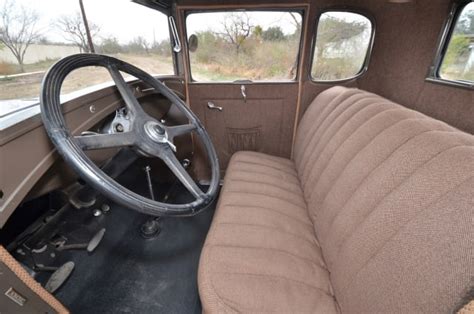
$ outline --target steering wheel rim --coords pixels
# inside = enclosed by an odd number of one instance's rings
[[[40,98],[41,114],[44,126],[51,140],[62,157],[81,178],[104,195],[119,204],[145,214],[156,216],[188,216],[197,214],[216,198],[220,179],[219,163],[215,149],[208,134],[197,117],[175,93],[162,83],[144,71],[128,63],[112,57],[98,54],[76,54],[61,59],[48,70],[43,80]],[[68,74],[74,70],[89,66],[97,66],[105,68],[112,77],[125,104],[135,132],[114,133],[89,136],[73,136],[66,124],[62,111],[60,100],[60,91],[64,80]],[[122,186],[106,174],[86,155],[84,150],[96,149],[131,146],[144,155],[161,158],[175,175],[195,198],[193,202],[182,204],[172,204],[155,201],[138,194]],[[174,137],[193,131],[197,132],[201,139],[211,165],[212,175],[210,185],[206,193],[202,191],[181,165],[172,150]],[[190,123],[176,127],[169,127],[164,125],[144,112],[120,72],[126,73],[131,75],[152,87],[177,106],[180,111],[187,117]]]

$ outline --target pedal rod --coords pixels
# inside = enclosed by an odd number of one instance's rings
[[[152,182],[151,177],[151,168],[148,164],[145,168],[147,182],[150,195],[151,199],[154,200],[155,200],[155,196],[154,194]]]

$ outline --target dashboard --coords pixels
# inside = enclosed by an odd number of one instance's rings
[[[24,108],[16,109],[0,118],[0,229],[4,225],[16,208],[25,200],[40,196],[73,182],[77,177],[65,164],[61,159],[49,139],[43,126],[39,110],[39,104],[29,104]],[[113,84],[80,95],[63,101],[64,115],[71,132],[76,135],[88,130],[94,130],[101,127],[107,119],[112,119],[116,110],[124,106],[122,99]],[[149,114],[170,124],[179,124],[187,119],[170,102],[158,93],[135,80],[128,82],[144,109]],[[185,87],[183,78],[174,76],[157,77],[183,99]],[[178,151],[178,158],[189,158],[192,154],[192,140],[190,135],[182,138],[175,144],[180,147]],[[113,149],[108,149],[88,152],[89,156],[98,164],[105,162],[117,151]]]

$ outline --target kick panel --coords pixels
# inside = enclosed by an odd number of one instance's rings
[[[231,157],[235,152],[248,150],[252,151],[263,152],[277,155],[282,153],[279,146],[281,131],[281,127],[283,123],[283,101],[280,99],[270,99],[248,100],[244,103],[242,100],[224,99],[213,99],[212,102],[218,106],[222,107],[223,111],[206,110],[204,122],[219,155],[221,170],[225,169]]]

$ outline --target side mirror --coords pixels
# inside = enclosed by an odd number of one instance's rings
[[[190,52],[195,52],[197,50],[198,46],[198,37],[194,34],[193,34],[189,36],[188,43],[188,48]]]

